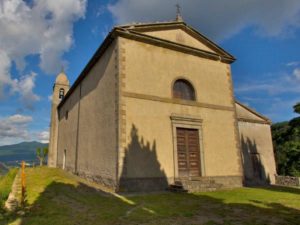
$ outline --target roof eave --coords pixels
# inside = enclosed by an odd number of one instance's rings
[[[116,28],[116,32],[119,36],[130,39],[134,39],[134,40],[146,42],[158,45],[166,48],[173,49],[191,54],[195,54],[202,57],[211,59],[222,62],[231,64],[232,63],[236,60],[235,58],[226,56],[222,56],[218,54],[200,49],[174,42],[144,34],[130,30],[120,28]]]
[[[236,103],[247,110],[259,117],[265,121],[269,124],[272,124],[272,121],[270,119],[259,113],[253,109],[243,104],[237,100],[235,100]]]
[[[184,22],[176,21],[172,22],[154,23],[136,24],[132,24],[116,27],[118,28],[131,30],[145,31],[148,29],[160,28],[162,29],[166,27],[172,28],[173,27],[183,27],[193,34],[202,38],[206,45],[210,47],[218,53],[229,58],[236,60],[236,58],[221,47],[199,32],[195,29]]]
[[[82,71],[76,80],[67,93],[63,99],[60,103],[57,108],[61,108],[62,106],[80,83],[92,68],[94,65],[103,54],[113,41],[116,37],[115,32],[115,27],[107,36],[103,42],[92,57],[88,63]]]

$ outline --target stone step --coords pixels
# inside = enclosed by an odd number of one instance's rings
[[[216,181],[208,177],[190,177],[192,178],[179,179],[175,181],[173,185],[178,186],[177,188],[179,189],[180,185],[183,190],[187,190],[188,192],[192,192],[211,191],[215,191],[222,188],[223,186],[224,185],[214,182]]]
[[[212,184],[215,183],[215,180],[207,177],[193,177],[189,178],[184,178],[174,181],[177,182],[194,182],[192,181],[197,182]]]
[[[169,188],[174,189],[182,190],[185,188],[181,185],[171,184],[170,186],[169,184]]]
[[[184,193],[188,191],[186,190],[185,190],[183,186],[177,183],[178,184],[174,183],[176,184],[170,184],[167,190],[173,192],[179,192]]]

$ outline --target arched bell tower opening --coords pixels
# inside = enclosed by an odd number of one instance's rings
[[[59,99],[63,100],[61,99],[63,99],[65,95],[65,91],[64,88],[60,88],[59,93]]]
[[[58,115],[57,108],[59,104],[64,98],[70,88],[70,84],[68,79],[67,76],[64,71],[61,71],[57,76],[56,80],[53,87],[52,103],[51,110],[50,134],[49,143],[48,164],[49,167],[56,167],[57,165],[57,150],[58,128]]]

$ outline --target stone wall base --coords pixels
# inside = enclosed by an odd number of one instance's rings
[[[112,190],[113,191],[115,191],[117,187],[116,181],[110,178],[97,175],[90,174],[83,172],[77,172],[76,174],[74,173],[76,175],[91,182],[97,183],[106,187]]]
[[[179,178],[153,177],[155,178],[121,178],[118,185],[116,180],[106,177],[90,174],[81,171],[75,174],[71,169],[65,169],[70,172],[89,181],[97,183],[102,185],[116,192],[147,192],[164,191],[168,189],[169,185],[174,184],[178,184],[182,185],[184,189],[190,192],[214,191],[219,190],[226,189],[243,187],[243,176],[219,176],[201,177]]]
[[[170,184],[179,184],[183,186],[188,192],[213,191],[223,189],[243,187],[243,176],[215,176],[213,177],[200,177],[175,179],[173,178],[162,178],[164,177],[156,178],[121,178],[119,186],[118,192],[141,192],[158,191],[162,191],[167,190]]]
[[[171,182],[175,179],[170,179],[163,177],[157,177],[155,178],[122,178],[120,179],[118,192],[144,192],[159,191],[163,191],[167,189],[170,182]]]
[[[181,184],[184,188],[186,190],[189,192],[197,192],[214,191],[218,190],[234,188],[238,188],[243,186],[243,177],[239,176],[212,176],[208,177],[200,177],[194,178],[180,179],[176,179],[176,184]]]
[[[284,176],[275,176],[275,180],[276,184],[275,182],[276,185],[285,186],[294,186],[299,187],[300,185],[300,177],[296,177]]]

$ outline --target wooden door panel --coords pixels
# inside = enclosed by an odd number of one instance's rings
[[[199,135],[198,130],[193,129],[177,128],[177,150],[178,164],[179,176],[184,176],[182,177],[191,176],[200,176],[200,156],[199,139]]]

